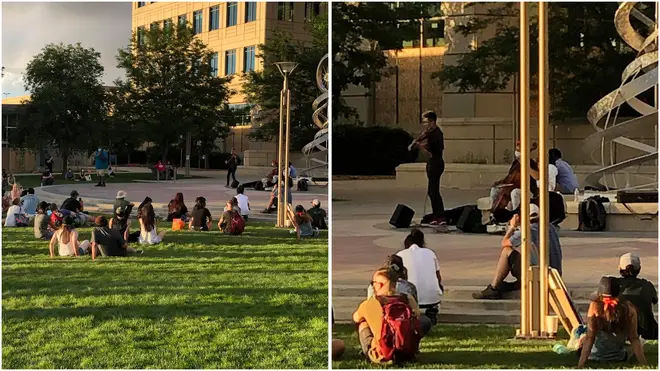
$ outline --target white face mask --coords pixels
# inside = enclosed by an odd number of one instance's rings
[[[98,152],[101,152],[103,150],[100,148],[98,148]]]
[[[514,154],[516,159],[520,159],[520,157],[521,153],[519,151],[515,151]]]

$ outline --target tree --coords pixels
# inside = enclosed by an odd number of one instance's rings
[[[117,57],[118,67],[126,70],[126,80],[116,80],[117,87],[114,114],[117,120],[131,123],[136,135],[159,146],[163,161],[167,159],[168,148],[186,137],[187,132],[196,133],[211,141],[227,135],[229,125],[228,121],[232,116],[225,103],[233,93],[227,86],[232,77],[218,77],[217,68],[212,69],[211,60],[219,57],[200,40],[195,38],[190,25],[179,25],[175,27],[152,27],[148,30],[139,29],[132,37],[129,45],[119,51]]]
[[[313,112],[312,103],[321,93],[316,84],[316,72],[319,62],[328,52],[328,29],[327,16],[315,16],[307,26],[312,36],[312,42],[307,42],[293,39],[292,34],[285,32],[276,32],[263,44],[259,45],[260,52],[257,56],[262,59],[264,68],[259,71],[251,71],[245,75],[243,89],[248,101],[258,106],[260,110],[260,125],[254,128],[250,135],[255,139],[264,140],[271,140],[279,135],[279,99],[283,84],[283,78],[274,63],[282,61],[289,61],[298,63],[297,69],[288,78],[292,104],[291,111],[291,149],[300,150],[305,144],[312,140],[318,128],[313,124],[312,117]]]
[[[397,7],[392,6],[393,3],[381,2],[340,2],[332,4],[333,22],[332,37],[334,57],[332,72],[333,100],[333,118],[343,117],[353,121],[358,121],[356,109],[346,105],[341,95],[351,84],[369,89],[384,76],[389,73],[387,57],[383,51],[403,49],[403,41],[418,40],[420,36],[420,22],[424,19],[441,14],[438,3],[403,2]]]
[[[614,24],[614,16],[619,3],[553,3],[548,3],[549,31],[549,80],[551,116],[555,119],[570,117],[583,117],[591,106],[604,96],[620,86],[622,70],[635,58],[636,52],[626,45],[616,31]],[[495,26],[495,36],[482,42],[470,52],[460,57],[456,65],[445,65],[434,76],[440,83],[443,89],[450,85],[456,86],[460,92],[471,91],[497,91],[505,88],[519,70],[519,11],[516,3],[501,3],[489,9],[489,16],[474,18],[466,24],[456,26],[454,31],[465,36]],[[538,73],[538,19],[532,9],[530,23],[530,60],[531,90],[537,90]],[[650,8],[642,6],[646,12]]]
[[[64,170],[66,171],[68,158],[74,150],[90,151],[103,141],[104,126],[107,114],[106,93],[101,81],[104,70],[99,60],[100,54],[92,48],[85,48],[79,43],[75,45],[53,44],[46,45],[29,63],[24,74],[25,87],[31,94],[31,98],[25,102],[24,113],[16,131],[16,139],[22,147],[37,150],[49,147],[54,149],[64,158]]]

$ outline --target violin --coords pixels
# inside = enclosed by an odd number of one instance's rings
[[[424,145],[426,140],[427,140],[427,137],[432,130],[428,130],[428,126],[417,138],[413,140],[413,141],[408,148],[410,152],[416,144],[420,144]]]

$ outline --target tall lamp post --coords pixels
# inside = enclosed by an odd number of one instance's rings
[[[277,62],[275,64],[282,75],[284,79],[283,84],[283,88],[280,95],[280,121],[278,143],[278,202],[277,227],[286,227],[286,221],[288,204],[290,200],[288,200],[288,192],[283,192],[283,189],[288,189],[289,177],[288,165],[289,159],[290,116],[290,92],[288,84],[288,78],[298,64],[294,62]],[[283,175],[285,182],[280,181]],[[286,166],[283,166],[283,159]]]

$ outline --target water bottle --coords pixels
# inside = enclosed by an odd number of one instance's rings
[[[574,194],[574,202],[578,202],[579,197],[580,193],[578,188],[576,188]]]
[[[558,343],[553,346],[553,351],[558,354],[568,354],[572,351],[562,344]]]

